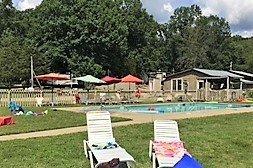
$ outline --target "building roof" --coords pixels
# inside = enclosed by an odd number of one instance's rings
[[[230,72],[238,74],[244,76],[253,77],[253,74],[241,71],[238,71],[230,70]]]
[[[201,78],[211,79],[220,79],[229,77],[234,78],[243,78],[243,76],[238,75],[227,71],[219,70],[214,70],[204,69],[195,68],[187,70],[172,74],[167,76],[165,80],[169,80],[167,79],[172,78],[175,76],[185,73],[193,71],[201,73],[205,75],[207,76]]]
[[[235,74],[227,71],[219,70],[214,70],[202,69],[194,68],[193,70],[206,74],[210,76],[217,77],[226,77],[239,78],[243,78],[242,76],[238,75]]]
[[[243,83],[253,85],[253,81],[245,80],[246,79],[241,79],[241,83],[242,81]]]

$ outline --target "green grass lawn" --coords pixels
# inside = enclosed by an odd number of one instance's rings
[[[245,114],[240,114],[205,118],[180,120],[179,123],[181,138],[186,144],[186,148],[207,168],[245,168],[252,167],[253,163],[253,126],[253,113],[249,113]],[[66,168],[72,168],[89,167],[89,161],[84,157],[82,140],[87,137],[87,133],[80,133],[78,134],[65,135],[54,137],[42,138],[23,140],[18,140],[6,142],[0,142],[0,146],[1,150],[0,155],[0,167],[39,168],[47,168],[51,167]],[[143,124],[124,127],[119,127],[114,129],[114,134],[119,144],[127,149],[127,150],[135,159],[137,163],[137,168],[146,168],[150,167],[150,162],[148,158],[148,151],[149,141],[153,136],[153,124]]]
[[[54,111],[49,107],[44,107],[40,108],[32,107],[34,108],[29,107],[31,108],[26,108],[27,110],[31,110],[34,112],[42,112],[47,109],[49,110],[48,114],[43,116],[14,116],[15,122],[15,124],[13,125],[6,126],[0,127],[0,135],[14,134],[19,133],[30,132],[46,130],[61,128],[65,128],[70,127],[86,125],[86,119],[85,114],[71,112],[65,111]],[[5,116],[10,115],[9,109],[5,108],[0,108],[0,116]],[[123,121],[127,120],[127,119],[116,117],[112,117],[112,121],[114,122]]]

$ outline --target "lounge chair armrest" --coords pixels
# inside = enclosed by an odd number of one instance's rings
[[[154,141],[150,140],[149,149],[149,156],[151,160],[153,149],[153,142]]]
[[[83,139],[83,143],[84,149],[85,157],[88,158],[88,141],[84,140]]]

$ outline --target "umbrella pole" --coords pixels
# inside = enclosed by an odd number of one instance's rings
[[[130,81],[129,83],[129,101],[130,99],[130,91],[131,93],[130,88],[131,90]]]
[[[52,93],[51,96],[52,106],[54,106],[54,100],[53,102],[54,98],[53,93],[53,88],[54,90],[53,85],[54,81],[52,79],[52,86],[51,90],[52,88],[51,93]]]
[[[107,92],[109,98],[109,91],[110,93],[109,88],[109,83],[107,86],[108,91]]]
[[[53,98],[54,100],[53,91],[53,85],[52,87],[51,94],[52,92],[51,96],[52,106],[54,106]]]

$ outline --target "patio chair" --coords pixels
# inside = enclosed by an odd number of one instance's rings
[[[195,159],[182,147],[180,151],[173,156],[170,157],[162,154],[158,153],[154,147],[154,143],[155,142],[160,142],[168,144],[177,143],[182,144],[179,134],[178,125],[176,121],[168,120],[164,120],[158,121],[157,119],[154,123],[154,142],[151,139],[149,149],[149,156],[152,161],[152,167],[155,168],[171,167],[178,168],[202,168],[202,166],[198,163],[196,159]]]
[[[108,162],[116,158],[117,159],[128,167],[134,167],[135,162],[133,158],[125,149],[121,147],[116,143],[114,138],[113,135],[111,121],[110,113],[106,111],[95,111],[91,112],[86,112],[87,121],[88,137],[88,141],[85,140],[83,141],[84,145],[84,149],[85,155],[88,159],[89,156],[91,168],[96,168],[103,164]]]
[[[36,99],[36,106],[38,107],[42,107],[43,105],[44,98],[42,97],[38,97],[34,98]]]

